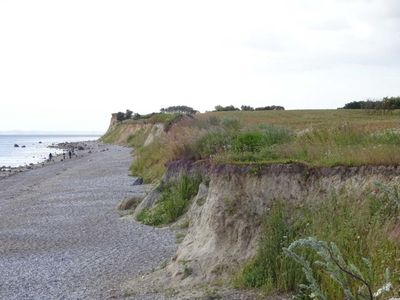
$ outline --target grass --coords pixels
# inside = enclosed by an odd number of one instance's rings
[[[125,121],[103,137],[103,141],[112,142],[127,134],[130,124],[148,124],[141,129],[126,137],[126,143],[134,148],[136,157],[131,169],[134,175],[143,177],[146,182],[158,182],[166,170],[166,163],[181,159],[198,160],[210,160],[211,162],[225,164],[262,164],[300,162],[312,166],[332,166],[343,165],[347,166],[368,165],[398,165],[400,161],[400,122],[400,111],[394,111],[386,114],[361,110],[302,110],[300,111],[250,111],[216,112],[201,114],[185,118],[179,115],[161,114],[153,114],[147,119],[137,121],[131,120]],[[151,131],[150,125],[158,122],[164,123],[168,130],[151,144],[144,147],[145,141]]]
[[[241,288],[261,288],[267,292],[277,291],[286,292],[296,290],[298,283],[304,281],[304,277],[300,266],[284,255],[283,248],[289,246],[290,242],[301,236],[301,228],[300,224],[295,224],[291,214],[288,206],[285,206],[281,203],[277,203],[272,209],[269,215],[264,219],[262,237],[257,255],[251,262],[247,263],[234,280],[235,286]]]
[[[259,288],[264,290],[268,293],[283,292],[297,292],[299,284],[306,282],[300,266],[284,255],[282,249],[297,239],[312,236],[320,240],[336,243],[346,260],[358,266],[363,266],[363,257],[368,258],[372,263],[374,277],[372,284],[375,289],[379,287],[384,279],[385,268],[389,268],[392,273],[392,282],[395,286],[395,291],[399,291],[400,260],[399,262],[400,248],[399,240],[400,234],[400,226],[398,222],[399,203],[393,200],[393,196],[384,190],[380,189],[357,194],[352,191],[342,191],[338,194],[331,194],[328,199],[321,199],[317,202],[304,203],[300,205],[278,203],[265,218],[258,254],[239,271],[234,280],[236,286],[242,288]],[[332,299],[345,299],[342,289],[326,274],[313,265],[321,288]],[[314,260],[312,253],[303,253],[312,261]],[[353,282],[349,282],[350,286],[355,290],[358,286]],[[368,271],[364,268],[360,267],[362,273]]]
[[[145,209],[140,212],[137,217],[137,220],[145,224],[157,226],[169,224],[175,221],[186,212],[188,205],[192,199],[197,193],[201,178],[197,177],[190,177],[183,174],[179,179],[160,187],[161,193],[161,197],[153,209]]]
[[[399,126],[398,121],[399,121],[400,111],[396,110],[389,113],[372,112],[367,110],[349,110],[342,109],[338,110],[299,110],[277,111],[243,111],[221,112],[210,112],[197,116],[201,119],[206,119],[210,117],[221,119],[227,117],[234,118],[238,120],[243,124],[250,127],[265,124],[280,126],[296,131],[299,131],[312,128],[324,128],[337,127],[343,124],[349,123],[357,127],[362,127],[368,130],[378,131],[390,128],[394,128]]]
[[[350,166],[367,164],[374,165],[380,164],[391,165],[400,163],[400,152],[396,151],[400,143],[400,133],[396,130],[389,129],[379,132],[371,132],[365,129],[346,124],[341,126],[322,129],[313,129],[303,133],[296,133],[283,127],[267,125],[263,125],[252,129],[244,128],[235,132],[229,132],[222,129],[211,131],[198,138],[192,147],[191,158],[200,159],[210,159],[218,163],[259,163],[290,162],[294,161],[316,166],[327,166],[346,165]],[[182,155],[189,157],[187,153]]]
[[[139,176],[143,178],[144,182],[149,183],[154,182],[160,180],[166,169],[165,164],[167,162],[168,154],[168,148],[164,147],[161,141],[157,140],[156,141],[144,147],[143,146],[135,148],[135,155],[136,157],[132,164],[130,168],[131,172],[136,176]]]

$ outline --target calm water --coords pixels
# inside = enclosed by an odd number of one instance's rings
[[[46,160],[50,152],[54,154],[62,153],[62,150],[47,147],[50,145],[65,142],[74,142],[91,140],[95,140],[99,138],[99,136],[77,135],[0,135],[0,167],[5,166],[15,167],[31,163],[37,163]],[[14,147],[14,144],[19,144],[19,148]],[[25,144],[25,148],[21,147]]]

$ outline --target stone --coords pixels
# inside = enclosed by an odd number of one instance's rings
[[[117,209],[120,210],[124,210],[135,209],[139,203],[140,203],[142,199],[137,197],[129,197],[127,198],[126,198],[119,203]]]
[[[133,186],[138,185],[142,185],[143,183],[143,178],[139,177],[137,177],[132,184]]]

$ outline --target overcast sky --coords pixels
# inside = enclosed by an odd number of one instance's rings
[[[250,105],[255,106],[282,105],[289,109],[312,108],[336,108],[349,101],[400,95],[400,0],[330,0],[198,1],[182,0],[104,1],[98,0],[40,1],[0,0],[0,130],[91,130],[102,131],[107,128],[111,112],[129,109],[141,113],[151,112],[170,105],[188,105],[202,111],[211,109],[216,105]]]

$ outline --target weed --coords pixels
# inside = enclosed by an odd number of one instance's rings
[[[154,208],[142,210],[137,217],[138,221],[150,225],[162,225],[169,224],[177,220],[185,211],[192,198],[197,194],[199,185],[202,179],[198,177],[190,177],[183,174],[178,180],[164,185],[160,188],[161,194],[160,200],[157,203]]]
[[[182,264],[183,269],[182,273],[183,273],[182,279],[184,279],[192,275],[193,271],[193,269],[189,266],[190,260],[182,260],[178,261]]]
[[[284,291],[293,291],[297,286],[298,282],[302,280],[303,276],[300,267],[294,262],[285,256],[282,247],[288,246],[291,242],[300,236],[300,227],[289,219],[289,208],[279,202],[270,209],[269,215],[265,220],[263,226],[262,238],[260,242],[258,253],[255,258],[244,267],[234,279],[234,285],[237,287],[244,287],[261,288],[267,291],[277,290]]]

